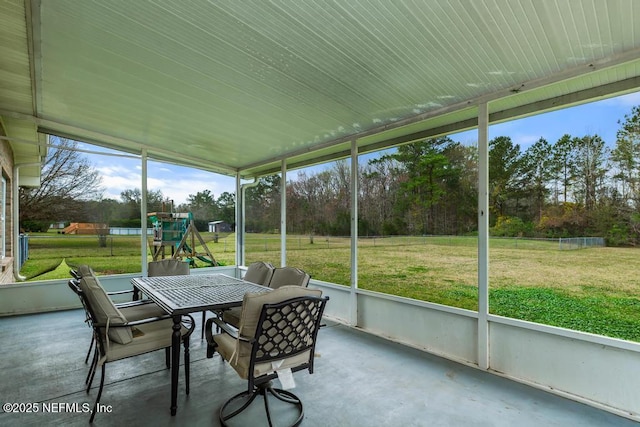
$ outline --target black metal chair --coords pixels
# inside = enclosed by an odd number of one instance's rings
[[[225,402],[220,410],[219,419],[222,425],[248,408],[258,395],[263,396],[268,424],[273,425],[269,404],[269,395],[283,402],[293,405],[296,410],[293,426],[299,425],[304,416],[303,402],[290,391],[274,387],[273,380],[289,369],[291,373],[307,369],[309,373],[313,373],[314,359],[314,351],[321,319],[328,297],[321,298],[321,291],[309,289],[298,286],[286,286],[268,293],[244,295],[239,329],[235,331],[225,323],[216,318],[212,318],[207,321],[207,357],[211,358],[216,351],[234,368],[241,378],[246,379],[248,383],[247,390],[237,394]],[[212,331],[213,323],[222,329],[222,333],[213,335]]]
[[[89,392],[96,367],[101,365],[101,379],[99,389],[90,418],[90,423],[94,420],[103,390],[107,363],[171,347],[171,343],[173,331],[173,321],[170,316],[166,315],[133,321],[129,321],[113,303],[107,294],[91,276],[84,276],[79,283],[76,279],[69,280],[69,285],[81,298],[89,316],[88,320],[92,328],[96,345],[96,365],[92,370],[91,377],[88,382],[87,392]],[[181,330],[184,348],[186,393],[189,394],[189,338],[195,328],[195,322],[191,316],[187,316]]]
[[[162,316],[166,314],[163,310],[152,301],[147,299],[143,300],[134,299],[133,301],[114,304],[125,316],[128,320],[132,321]],[[89,322],[90,316],[87,308],[81,296],[75,291],[79,289],[80,280],[84,276],[93,276],[99,285],[99,280],[94,271],[87,265],[80,265],[77,270],[70,269],[70,273],[77,281],[75,287],[70,281],[69,286],[78,296],[85,310],[86,317],[85,322]],[[135,293],[133,289],[121,291],[111,292],[105,292],[110,297]],[[92,350],[95,350],[94,345],[95,341],[92,333],[91,342],[85,358],[85,364],[88,363]],[[90,387],[89,379],[92,373],[95,369],[97,349],[96,350],[90,371],[85,382]],[[168,369],[170,366],[170,353],[168,348],[166,354],[166,362]]]
[[[245,274],[243,280],[265,286],[269,286],[275,270],[275,267],[269,263],[261,261],[257,261],[249,265]],[[225,322],[237,328],[239,324],[240,312],[241,310],[239,306],[219,311],[214,313]]]

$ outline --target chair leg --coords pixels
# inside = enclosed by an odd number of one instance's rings
[[[98,360],[98,355],[97,346],[94,351],[94,355],[90,370],[88,374],[85,382],[87,385],[86,393],[87,391],[87,394],[90,390],[95,374],[97,368]]]
[[[186,394],[189,395],[190,389],[190,351],[189,347],[190,343],[190,339],[188,335],[183,339],[184,351],[184,357],[185,363],[184,361],[185,378]]]
[[[90,419],[90,423],[92,423],[94,419],[97,412],[97,408],[100,400],[103,389],[105,376],[105,364],[103,364],[101,368],[101,380],[99,389],[98,393],[93,409]]]
[[[206,331],[206,337],[207,343],[206,358],[212,358],[215,353],[217,346],[217,344],[213,338],[212,328],[213,326],[213,319],[209,319],[206,323],[204,330]]]
[[[205,332],[206,311],[203,311],[202,314],[201,336],[201,340],[205,339],[204,338]]]
[[[219,417],[222,426],[226,426],[226,420],[232,418],[240,413],[246,409],[255,399],[258,395],[257,391],[252,392],[244,391],[234,396],[225,402],[220,410]],[[228,415],[224,415],[224,411],[228,405],[238,399],[243,397],[247,397],[247,400],[240,408]]]
[[[92,350],[94,346],[94,343],[95,337],[92,333],[92,337],[90,345],[85,359],[85,364],[87,364]]]
[[[291,426],[299,426],[304,417],[304,409],[301,400],[294,394],[288,391],[279,389],[275,389],[271,387],[271,382],[257,386],[253,391],[247,390],[234,396],[225,402],[222,407],[219,414],[219,418],[221,425],[226,426],[226,421],[236,416],[249,407],[258,395],[262,395],[264,400],[264,405],[269,426],[273,426],[268,399],[268,394],[272,395],[281,401],[295,405],[298,410],[298,417]],[[236,410],[227,415],[223,412],[234,402],[240,399],[246,399],[246,401]]]
[[[165,350],[165,358],[166,368],[169,369],[170,369],[171,365],[171,358],[170,347],[166,347]]]

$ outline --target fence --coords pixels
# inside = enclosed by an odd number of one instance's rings
[[[109,227],[109,235],[141,235],[141,228],[127,227]],[[152,236],[154,231],[153,228],[147,228],[147,235]]]
[[[585,237],[554,239],[536,238],[524,238],[490,237],[490,248],[505,248],[535,250],[571,250],[605,246],[604,237]],[[422,236],[359,236],[357,245],[362,248],[367,247],[392,247],[426,245],[451,246],[477,246],[478,242],[477,236],[445,236],[426,235]],[[288,235],[287,240],[287,249],[292,250],[329,249],[348,248],[352,244],[349,236],[318,236]],[[262,252],[279,251],[281,239],[277,236],[254,235],[248,232],[245,243],[246,250],[250,252]]]
[[[604,238],[600,237],[578,237],[574,238],[559,238],[559,250],[565,250],[582,249],[592,247],[604,247],[605,243]]]

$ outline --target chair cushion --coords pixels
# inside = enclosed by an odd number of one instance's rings
[[[91,267],[87,265],[80,265],[77,270],[77,272],[80,276],[81,278],[87,276],[95,276],[95,274]]]
[[[214,339],[218,345],[217,350],[224,359],[228,361],[242,379],[248,379],[250,362],[251,344],[244,342],[240,342],[230,335],[224,333],[215,335]],[[278,369],[284,369],[296,367],[310,360],[310,350],[285,359],[282,364]],[[274,371],[271,362],[264,362],[255,364],[253,374],[254,378]],[[234,356],[234,351],[238,352]]]
[[[190,274],[189,264],[180,260],[176,259],[162,259],[164,260],[149,262],[148,265],[148,277],[165,276],[186,275]]]
[[[276,268],[273,273],[271,280],[269,283],[269,287],[276,289],[285,286],[300,286],[305,287],[309,284],[310,277],[307,273],[299,269],[291,267],[283,267],[281,268]]]
[[[117,360],[172,346],[173,319],[167,319],[140,325],[134,327],[134,332],[132,341],[126,344],[121,344],[112,342],[106,352],[106,362]],[[182,334],[184,335],[188,330],[182,326]]]
[[[81,276],[80,287],[86,297],[99,323],[119,324],[127,322],[127,319],[114,304],[105,291],[96,276],[92,275]],[[108,328],[108,330],[108,335],[110,339],[117,343],[124,344],[130,343],[133,338],[131,328],[127,327]]]
[[[222,320],[226,323],[238,328],[240,322],[241,312],[241,307],[233,307],[227,310],[224,310],[222,314],[223,316]]]
[[[315,289],[311,289],[298,286],[284,286],[270,292],[262,293],[248,293],[244,295],[240,320],[239,325],[239,332],[242,337],[254,337],[259,319],[262,307],[265,304],[277,303],[292,298],[304,296],[313,296],[322,297],[322,291]]]
[[[274,268],[270,263],[262,262],[256,262],[249,265],[249,266],[243,280],[258,284],[267,286],[269,283],[273,274]]]
[[[160,317],[166,315],[167,313],[155,303],[146,303],[142,304],[132,305],[126,307],[122,307],[118,308],[128,321],[133,321],[156,317]]]

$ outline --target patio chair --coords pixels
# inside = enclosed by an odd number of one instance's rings
[[[268,262],[258,261],[249,265],[245,274],[243,280],[265,286],[269,286],[272,277],[275,270],[274,266]],[[237,328],[239,324],[240,313],[241,309],[240,307],[234,307],[216,313],[217,316],[227,323]]]
[[[269,283],[269,287],[276,289],[283,286],[298,286],[307,287],[310,280],[310,275],[304,271],[300,269],[292,267],[281,267],[274,270],[272,277]]]
[[[185,275],[189,275],[190,271],[189,264],[179,259],[165,259],[157,261],[153,261],[148,263],[148,276],[151,277],[166,276]]]
[[[113,304],[121,310],[128,320],[132,321],[154,317],[160,317],[167,313],[151,300],[140,300],[136,301]],[[101,287],[99,280],[94,271],[87,265],[80,265],[77,270],[70,270],[70,274],[78,281],[74,285],[71,281],[68,286],[77,294],[85,310],[85,322],[90,322],[90,315],[82,297],[78,294],[80,281],[83,276],[92,276]],[[94,335],[92,334],[90,345],[85,360],[85,364],[88,363],[89,358],[94,347]],[[124,290],[126,291],[106,292],[110,297],[123,294],[132,293],[132,290]],[[95,368],[96,353],[94,353],[94,361],[86,380],[85,383],[89,385],[89,379],[92,372]],[[167,367],[170,367],[169,351],[167,348]]]
[[[189,263],[176,258],[168,258],[157,261],[148,262],[148,277],[174,276],[181,275],[190,275],[190,268]],[[204,329],[206,317],[206,312],[203,310],[202,315],[201,329],[202,327],[201,338],[202,340],[204,337]]]
[[[103,391],[107,363],[171,347],[171,343],[173,331],[173,321],[169,315],[131,321],[113,303],[109,297],[93,276],[83,276],[79,283],[74,280],[70,280],[70,286],[77,286],[76,290],[88,312],[96,343],[97,353],[97,365],[101,366],[101,379],[99,389],[90,419],[92,423]],[[186,322],[182,324],[181,332],[184,348],[186,393],[189,394],[189,338],[195,327],[195,323],[192,317],[187,315]]]
[[[121,313],[125,315],[128,321],[134,321],[152,318],[158,318],[160,317],[167,318],[167,313],[153,302],[149,300],[147,301],[136,301],[132,303],[114,304],[115,307],[119,309]],[[85,360],[85,364],[87,363],[92,351],[93,351],[92,363],[85,379],[86,389],[89,393],[98,364],[98,355],[99,351],[94,333],[92,333],[91,342]],[[91,316],[87,304],[81,294],[80,280],[73,279],[68,282],[70,288],[75,292],[80,299],[85,311],[85,321],[91,328]],[[167,369],[171,367],[170,362],[171,358],[170,347],[165,348],[165,362]],[[98,286],[101,286],[96,276],[92,276]],[[105,294],[110,295],[106,291]]]
[[[90,276],[97,277],[94,271],[90,266],[86,265],[81,265],[75,270],[71,269],[70,273],[75,279],[80,280],[84,276]],[[119,296],[120,295],[133,294],[132,301],[139,299],[136,296],[135,289],[131,288],[133,289],[128,290],[116,291],[106,293],[111,297]],[[129,303],[117,303],[124,306]]]
[[[243,280],[261,285],[268,286],[274,271],[274,267],[271,263],[260,261],[253,263],[249,265],[245,274]]]
[[[267,419],[271,427],[272,423],[268,394],[296,408],[295,420],[291,425],[296,426],[302,421],[304,414],[302,401],[292,392],[274,387],[272,380],[279,377],[281,383],[288,378],[292,383],[291,373],[306,369],[313,374],[314,352],[321,319],[328,297],[321,298],[321,290],[308,289],[298,286],[285,286],[271,292],[259,294],[245,294],[243,301],[240,328],[236,331],[217,318],[212,318],[207,321],[207,357],[211,358],[216,351],[234,368],[240,377],[247,380],[247,389],[226,401],[220,409],[219,418],[222,425],[248,408],[258,395],[263,396]],[[223,332],[213,336],[212,328],[214,321]]]

